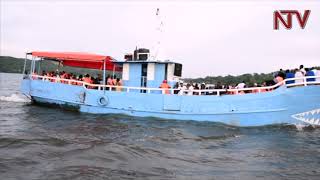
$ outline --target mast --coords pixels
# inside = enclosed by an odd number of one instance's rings
[[[156,17],[158,24],[158,26],[156,28],[156,39],[157,37],[156,43],[154,48],[154,52],[155,52],[153,56],[153,60],[157,60],[158,55],[160,50],[161,43],[163,31],[163,27],[164,25],[161,14],[160,15],[160,10],[161,9],[157,8],[156,13]]]

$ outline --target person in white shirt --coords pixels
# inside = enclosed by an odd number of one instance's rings
[[[319,76],[316,78],[316,82],[320,82],[320,69],[313,68],[315,69],[313,69],[315,76]]]
[[[238,84],[235,88],[237,89],[241,89],[245,88],[246,85],[244,81],[243,82]]]
[[[187,88],[182,82],[178,88],[179,89],[179,93],[177,94],[182,95],[186,94],[186,91],[185,91]]]
[[[302,71],[297,69],[295,71],[295,78],[305,77],[304,76],[304,75]],[[296,78],[295,83],[302,83],[305,81],[302,79],[297,79]]]
[[[193,95],[193,91],[194,89],[192,85],[188,84],[187,85],[187,95]]]

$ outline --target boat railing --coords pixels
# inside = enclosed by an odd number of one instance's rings
[[[172,89],[174,88],[168,89],[159,88],[141,87],[119,86],[110,85],[94,84],[87,83],[87,82],[70,79],[65,79],[57,77],[52,77],[37,75],[34,74],[27,77],[32,80],[39,80],[53,82],[59,82],[71,85],[75,85],[82,86],[87,89],[103,90],[110,91],[132,92],[133,91],[137,92],[151,93],[156,92],[164,94],[192,95],[215,95],[219,96],[223,94],[241,94],[241,92],[248,92],[248,91],[256,93],[260,93],[273,90],[281,86],[284,86],[288,88],[297,86],[320,85],[320,76],[311,76],[292,78],[283,80],[283,81],[271,86],[257,87],[244,88],[228,89],[203,89],[199,90],[195,89],[194,90]],[[317,79],[317,81],[308,81],[308,79]],[[294,81],[294,83],[291,82]]]

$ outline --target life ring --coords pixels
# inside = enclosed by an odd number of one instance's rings
[[[102,106],[104,106],[108,105],[109,100],[108,99],[106,96],[100,96],[102,97],[98,98],[98,104]]]

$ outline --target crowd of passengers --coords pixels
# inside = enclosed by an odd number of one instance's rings
[[[88,84],[92,84],[91,86],[89,85],[84,85],[89,89],[98,89],[98,86],[94,86],[96,85],[100,85],[104,84],[103,82],[103,78],[101,74],[99,74],[95,77],[88,74],[76,76],[76,75],[72,73],[68,73],[64,71],[61,72],[55,71],[48,72],[42,71],[43,80],[52,82],[56,82],[68,84],[75,85],[83,86],[84,82]],[[118,86],[114,88],[114,90],[119,91],[121,91],[122,82],[120,78],[118,78],[115,76],[107,75],[105,84],[107,85],[114,86]],[[68,81],[68,80],[72,80],[73,81]],[[33,77],[34,79],[37,77]],[[68,79],[66,80],[63,79]]]
[[[236,85],[224,85],[220,82],[213,86],[209,86],[204,83],[199,84],[197,83],[176,83],[174,87],[174,94],[185,95],[199,95],[199,93],[202,95],[215,95],[218,93],[215,91],[209,91],[216,89],[225,89],[219,94],[238,94],[255,93],[271,91],[274,89],[270,88],[256,88],[254,87],[266,87],[274,85],[282,82],[286,79],[293,78],[301,78],[294,80],[290,80],[286,82],[287,86],[289,84],[299,83],[304,84],[304,79],[300,77],[319,76],[318,78],[306,78],[306,82],[319,82],[320,84],[320,69],[315,67],[311,68],[305,68],[301,64],[300,67],[296,69],[283,71],[281,68],[277,73],[274,74],[274,79],[270,81],[260,84],[254,83],[254,85],[250,87],[244,81]],[[166,80],[160,86],[160,88],[166,88]],[[245,88],[254,88],[256,89],[248,90],[242,90]],[[203,92],[197,92],[196,90],[206,90]]]
[[[244,88],[259,87],[267,87],[282,82],[286,79],[293,78],[298,78],[312,76],[319,76],[319,77],[315,78],[306,78],[306,81],[309,82],[315,81],[320,83],[320,74],[320,69],[314,68],[305,68],[301,64],[300,67],[296,69],[283,71],[282,69],[274,74],[274,78],[272,81],[264,82],[261,84],[254,83],[254,85],[250,87],[244,81],[236,85],[224,85],[220,82],[213,86],[207,85],[204,83],[182,83],[177,82],[173,88],[173,93],[180,95],[216,95],[218,91],[214,91],[215,89],[226,90],[220,92],[220,95],[227,94],[236,94],[257,93],[271,91],[274,89],[270,88],[257,88],[250,90],[244,90]],[[97,77],[90,76],[89,74],[76,76],[76,75],[72,73],[68,73],[64,71],[60,72],[56,71],[47,72],[43,71],[41,75],[43,76],[43,80],[68,84],[75,85],[83,86],[83,82],[91,85],[84,85],[89,89],[98,89],[98,86],[94,85],[100,85],[104,84],[102,75],[98,73]],[[107,75],[105,84],[111,86],[117,86],[110,89],[117,91],[122,91],[121,85],[123,85],[121,79],[115,76]],[[171,87],[165,79],[159,87],[163,89],[163,94],[171,94],[170,91]],[[287,84],[300,83],[304,83],[304,79],[298,79],[296,80],[290,80],[285,83]],[[204,90],[203,92],[199,92],[196,90]],[[33,77],[34,79],[37,77]],[[74,81],[67,81],[72,80]]]

